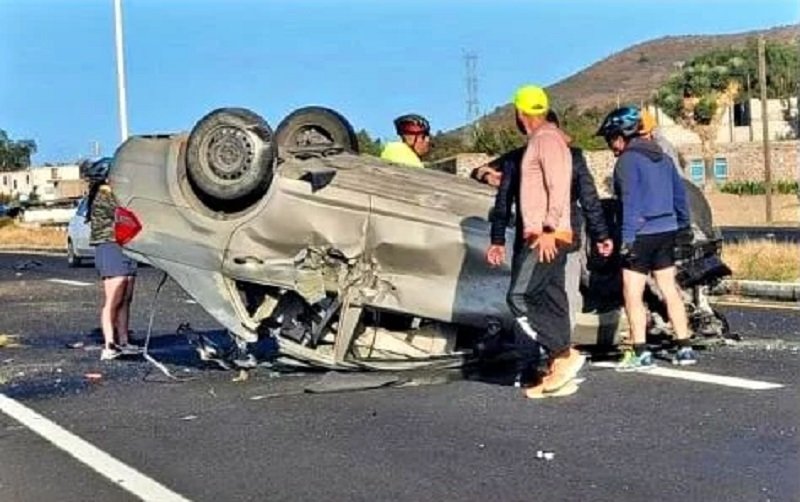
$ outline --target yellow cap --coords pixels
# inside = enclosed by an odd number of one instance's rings
[[[513,99],[513,103],[516,109],[525,114],[535,116],[545,115],[549,107],[549,101],[546,92],[540,87],[532,85],[527,85],[519,88],[514,95]]]
[[[644,134],[649,134],[657,127],[657,123],[656,119],[647,109],[643,109],[641,113],[641,132]]]

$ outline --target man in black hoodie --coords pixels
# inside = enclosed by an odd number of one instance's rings
[[[610,256],[613,250],[613,244],[593,178],[581,149],[576,147],[569,147],[572,155],[571,219],[573,242],[569,249],[566,271],[566,287],[569,300],[570,329],[574,330],[578,313],[582,308],[582,298],[579,287],[583,259],[582,230],[585,217],[589,235],[602,256]],[[488,263],[493,266],[501,266],[506,260],[506,230],[512,218],[512,212],[516,213],[515,234],[512,262],[512,277],[520,264],[514,257],[519,256],[518,249],[525,244],[522,234],[522,228],[519,191],[520,183],[520,164],[524,148],[520,148],[504,155],[488,166],[484,166],[475,170],[473,177],[498,188],[492,215],[490,245],[486,254]],[[559,121],[555,112],[549,111],[546,118],[550,122],[559,127]],[[570,138],[564,134],[566,142],[570,144]]]

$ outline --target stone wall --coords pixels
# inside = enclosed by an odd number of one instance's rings
[[[585,151],[584,153],[588,166],[594,177],[596,186],[601,197],[610,197],[613,193],[613,182],[612,175],[614,166],[616,159],[610,151],[606,150],[600,151]]]
[[[746,143],[731,143],[718,145],[716,157],[726,159],[728,168],[727,181],[764,181],[764,164],[763,145],[760,141]],[[771,142],[772,174],[773,181],[800,181],[800,141],[799,140]],[[590,169],[594,176],[599,193],[604,197],[612,195],[612,172],[616,160],[610,150],[584,151]],[[489,162],[494,157],[479,153],[464,153],[429,164],[428,167],[468,178],[474,168]],[[693,161],[702,161],[702,154],[700,146],[690,144],[677,147],[687,164],[683,167],[684,173],[689,176],[689,167]]]
[[[495,157],[480,153],[465,153],[460,154],[427,164],[428,168],[442,171],[464,177],[469,177],[473,169],[486,164]]]
[[[715,157],[727,159],[728,169],[728,181],[763,181],[765,170],[763,143],[759,142],[747,142],[718,145]],[[797,181],[800,176],[798,165],[800,158],[797,151],[800,147],[800,142],[795,141],[778,141],[770,143],[772,177],[773,181]],[[699,145],[683,145],[679,148],[688,165],[693,160],[702,160],[702,152]]]
[[[728,168],[727,181],[763,181],[765,168],[764,163],[763,144],[759,142],[719,144],[715,157],[726,159]],[[770,146],[773,181],[800,181],[800,141],[773,141]],[[594,175],[600,192],[609,195],[610,179],[615,160],[610,151],[592,151],[585,152],[588,164]],[[702,152],[699,145],[682,145],[677,147],[685,161],[684,172],[689,175],[688,169],[693,160],[702,162]]]

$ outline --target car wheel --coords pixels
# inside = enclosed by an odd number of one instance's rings
[[[76,254],[72,240],[68,238],[67,247],[67,258],[68,266],[72,268],[79,267],[81,264],[81,258]]]
[[[713,223],[712,212],[709,204],[703,194],[702,190],[695,185],[691,181],[683,179],[691,218],[691,223],[698,228],[709,238],[713,237]]]
[[[257,201],[268,189],[272,178],[276,158],[272,130],[264,119],[252,111],[241,108],[221,108],[211,112],[198,121],[192,130],[188,139],[186,155],[187,174],[194,191],[202,199],[217,202]]]
[[[299,157],[345,152],[358,153],[358,142],[352,126],[347,119],[337,112],[325,107],[312,106],[298,109],[286,117],[279,125],[276,131],[275,140],[280,151]]]

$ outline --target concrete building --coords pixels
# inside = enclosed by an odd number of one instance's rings
[[[758,142],[762,141],[763,134],[762,108],[760,99],[751,99],[750,100],[728,108],[723,116],[715,144]],[[767,114],[769,135],[771,140],[777,140],[798,139],[797,104],[797,97],[787,99],[768,99]],[[660,128],[666,137],[674,144],[679,146],[686,145],[700,144],[700,139],[696,134],[678,124],[661,110],[653,105],[648,105],[648,109],[656,118]]]
[[[62,198],[79,196],[83,193],[84,187],[80,177],[78,165],[62,165],[58,166],[46,166],[32,167],[22,170],[6,172],[0,172],[0,194],[8,195],[13,197],[28,198],[33,192],[38,195],[40,200],[53,200]]]

